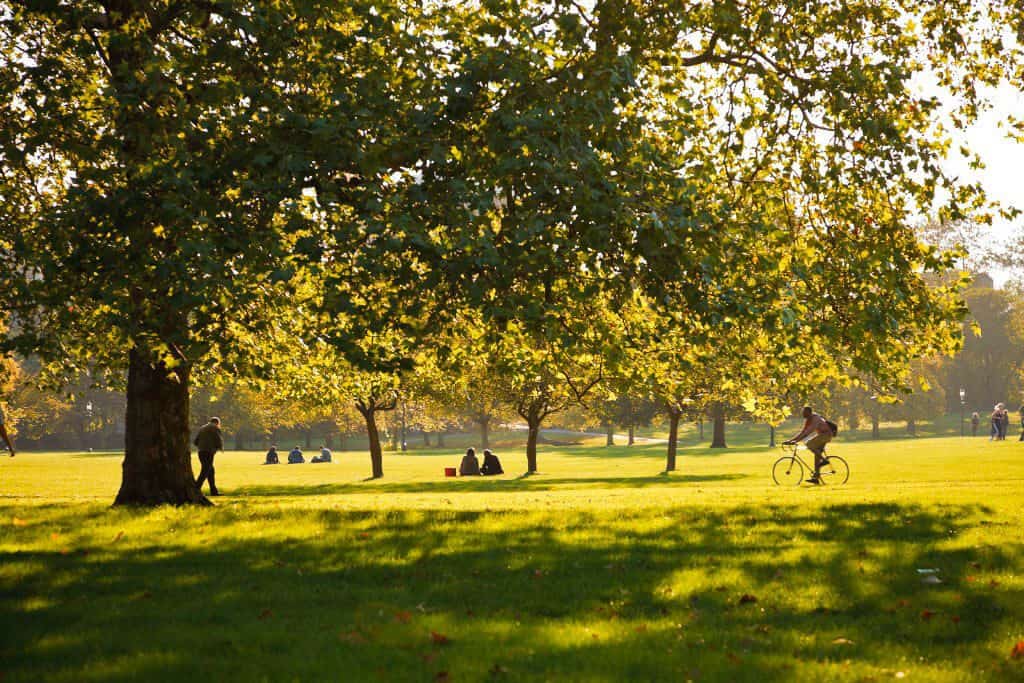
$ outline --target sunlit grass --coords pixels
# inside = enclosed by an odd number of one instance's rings
[[[333,465],[261,466],[262,452],[218,454],[218,483],[224,493],[215,509],[110,510],[118,484],[121,459],[115,455],[24,454],[0,463],[0,671],[7,680],[111,681],[134,680],[415,680],[541,680],[884,680],[902,676],[924,681],[1021,680],[1024,663],[1009,658],[1013,644],[1024,638],[1023,443],[947,438],[834,444],[833,451],[851,461],[852,481],[842,489],[776,488],[768,471],[776,453],[764,448],[682,450],[679,472],[662,476],[664,445],[542,449],[539,475],[519,478],[526,465],[522,453],[499,451],[508,474],[499,478],[444,479],[443,467],[457,465],[458,451],[385,456],[385,480],[368,482],[368,456],[342,452]],[[939,569],[940,585],[923,584],[919,568]]]

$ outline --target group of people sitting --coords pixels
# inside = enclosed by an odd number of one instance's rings
[[[482,475],[486,476],[504,474],[499,458],[488,449],[483,450],[483,464],[481,465],[476,455],[475,448],[469,447],[460,464],[459,471],[459,476],[477,476]]]
[[[321,445],[319,456],[315,456],[309,461],[312,463],[332,463],[332,453],[325,445]],[[289,453],[287,457],[288,464],[302,464],[306,462],[305,458],[299,446],[295,446]],[[265,464],[279,464],[280,462],[277,450],[276,445],[272,445],[266,455]]]

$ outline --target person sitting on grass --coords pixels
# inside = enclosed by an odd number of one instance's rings
[[[272,445],[266,454],[265,464],[279,464],[279,457],[276,449],[276,445]]]
[[[480,469],[479,462],[476,456],[474,447],[468,448],[464,457],[461,462],[459,470],[460,476],[477,476],[481,474]]]
[[[810,406],[805,406],[802,411],[802,415],[805,420],[804,426],[799,434],[784,442],[784,445],[792,445],[802,441],[807,449],[814,453],[814,471],[812,477],[806,481],[813,484],[820,484],[820,469],[824,461],[823,454],[826,444],[830,442],[834,435],[832,428],[825,418],[815,413]]]
[[[484,457],[481,469],[481,474],[487,476],[503,474],[504,473],[498,457],[492,453],[489,449],[485,449],[483,453]]]
[[[10,457],[15,457],[15,449],[6,429],[6,419],[2,407],[0,407],[0,438],[2,438],[10,454]]]
[[[320,456],[315,456],[311,459],[311,463],[332,463],[332,454],[330,450],[323,444],[320,449]]]
[[[305,460],[299,446],[295,446],[289,454],[288,457],[288,464],[300,464],[305,463]]]

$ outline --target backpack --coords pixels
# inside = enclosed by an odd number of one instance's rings
[[[826,423],[831,430],[834,437],[838,435],[838,426],[835,422],[825,419]]]

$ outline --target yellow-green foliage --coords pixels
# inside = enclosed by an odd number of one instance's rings
[[[901,673],[915,681],[1021,680],[1024,664],[1009,655],[1024,633],[1024,548],[1021,541],[1024,443],[934,438],[832,446],[852,464],[851,482],[839,489],[779,488],[770,483],[769,468],[776,453],[763,448],[722,452],[683,448],[678,473],[659,477],[663,446],[549,449],[541,454],[542,474],[520,480],[522,454],[500,453],[508,475],[492,479],[444,479],[441,468],[457,465],[458,453],[388,457],[388,480],[366,482],[366,454],[337,453],[334,465],[261,466],[261,452],[219,454],[217,478],[225,495],[214,509],[110,510],[121,458],[111,455],[28,454],[0,462],[0,669],[9,680],[98,681],[129,680],[597,680],[890,680]],[[937,569],[941,584],[924,584],[918,568]]]

